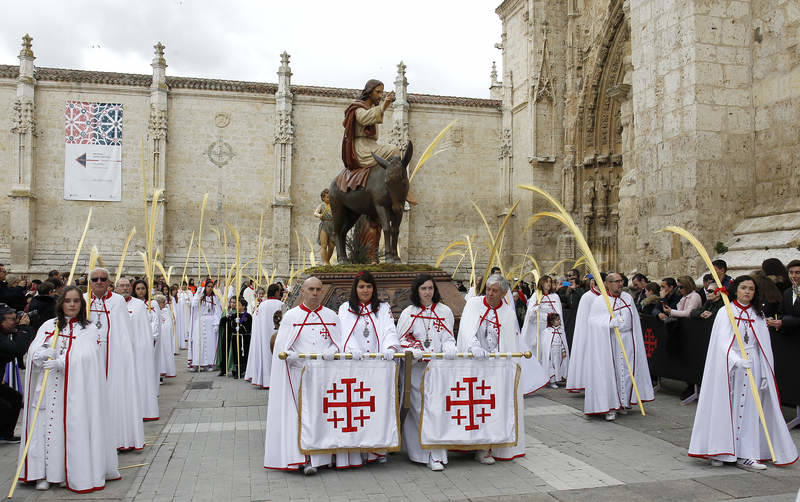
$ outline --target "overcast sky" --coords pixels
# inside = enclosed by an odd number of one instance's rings
[[[4,2],[0,25],[0,64],[17,64],[21,37],[26,31],[34,38],[33,45],[37,66],[137,73],[151,73],[152,46],[159,40],[166,46],[167,75],[275,82],[281,51],[290,52],[293,84],[361,88],[368,78],[380,78],[391,88],[399,61],[406,63],[410,92],[487,98],[492,60],[500,63],[500,52],[493,45],[500,41],[501,23],[494,11],[501,0],[410,0],[379,2],[338,0],[270,1],[221,0],[41,1]]]

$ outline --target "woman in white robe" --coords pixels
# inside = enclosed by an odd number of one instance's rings
[[[46,321],[40,328],[28,351],[22,435],[19,454],[21,458],[34,415],[45,371],[50,370],[42,402],[20,478],[24,482],[36,482],[37,490],[47,490],[52,483],[62,484],[71,491],[85,493],[103,489],[107,480],[120,479],[114,435],[111,425],[105,415],[109,405],[107,388],[105,384],[101,332],[86,317],[86,304],[79,289],[74,286],[66,286],[56,305],[57,318]],[[51,348],[56,325],[60,330],[55,347]]]
[[[538,355],[538,359],[543,367],[547,365],[545,360],[549,357],[544,349],[537,352],[537,343],[542,343],[542,336],[547,324],[547,318],[550,313],[556,313],[563,319],[562,305],[551,277],[545,275],[539,279],[535,293],[529,298],[525,320],[522,330],[523,342],[525,346],[530,347],[533,354]]]
[[[710,459],[713,466],[720,466],[725,462],[736,462],[736,466],[746,470],[766,470],[762,461],[770,458],[770,452],[754,400],[746,368],[752,371],[775,454],[774,464],[778,466],[792,464],[798,459],[798,452],[782,415],[774,371],[774,360],[768,328],[762,312],[757,285],[750,276],[739,276],[733,282],[730,288],[736,299],[731,305],[747,356],[743,358],[728,315],[723,309],[716,315],[712,329],[689,449],[689,456]]]
[[[189,361],[190,367],[199,370],[205,368],[212,369],[215,365],[217,352],[218,328],[222,313],[220,300],[214,291],[214,285],[211,280],[207,280],[203,288],[196,293],[192,299],[191,334],[190,340]]]
[[[176,332],[172,307],[172,303],[163,295],[157,295],[155,298],[158,303],[160,310],[161,333],[159,347],[159,369],[161,377],[176,377],[176,372],[174,355],[175,349]]]
[[[151,402],[155,401],[155,408],[151,405],[151,412],[147,413],[147,405],[142,406],[145,411],[145,420],[154,420],[158,418],[157,397],[160,391],[160,354],[161,346],[160,342],[161,332],[160,309],[155,299],[148,300],[147,293],[148,289],[144,280],[136,280],[133,285],[133,297],[139,300],[145,305],[146,315],[146,321],[149,327],[150,340],[147,344],[152,364],[149,369],[144,370],[152,393]]]
[[[177,292],[176,299],[176,307],[175,311],[177,334],[178,334],[177,345],[178,349],[186,349],[188,345],[189,329],[189,324],[191,316],[191,311],[190,307],[191,299],[191,293],[184,281],[184,288]]]
[[[340,306],[338,314],[341,321],[342,352],[353,354],[353,359],[360,359],[366,353],[382,353],[385,360],[392,360],[395,353],[401,347],[390,305],[379,300],[376,281],[370,272],[362,271],[355,275],[349,300]],[[348,454],[337,454],[336,461],[338,467],[348,467],[362,465],[362,456],[356,452]],[[375,461],[385,463],[387,459],[385,452],[368,453],[367,461]]]
[[[411,399],[409,412],[403,423],[403,448],[407,451],[410,461],[426,464],[433,471],[442,471],[448,461],[446,449],[424,450],[420,446],[418,425],[420,418],[422,402],[421,383],[428,361],[421,360],[422,352],[444,352],[447,359],[456,359],[456,345],[453,333],[454,317],[450,308],[441,302],[441,297],[433,277],[429,274],[423,273],[417,276],[411,286],[411,304],[400,315],[397,327],[402,347],[413,352],[415,360],[411,372]]]

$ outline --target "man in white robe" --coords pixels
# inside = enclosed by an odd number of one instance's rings
[[[254,280],[250,280],[246,288],[243,289],[242,295],[247,303],[247,313],[253,315],[257,306],[254,284]]]
[[[109,291],[109,272],[102,267],[90,271],[90,306],[91,322],[99,329],[101,337],[100,343],[109,395],[106,420],[114,425],[116,447],[121,450],[143,449],[144,443],[144,434],[132,339],[132,325],[125,301],[121,295]]]
[[[131,284],[127,278],[120,278],[116,285],[116,290],[125,300],[131,323],[131,339],[135,355],[137,386],[139,392],[140,408],[142,412],[144,421],[154,421],[159,419],[158,396],[158,380],[156,376],[154,339],[152,326],[145,302],[131,296]]]
[[[334,312],[320,304],[322,297],[322,282],[315,277],[310,277],[304,281],[301,291],[302,304],[286,312],[281,323],[275,343],[270,381],[271,386],[268,404],[265,445],[264,467],[269,469],[286,470],[302,469],[306,475],[316,474],[318,466],[330,465],[332,456],[328,454],[306,456],[299,451],[298,412],[297,401],[301,374],[306,360],[298,358],[298,353],[322,353],[325,359],[333,359],[333,354],[339,351],[340,335],[340,321]],[[289,356],[284,360],[279,360],[278,355],[284,351]]]
[[[175,309],[175,314],[177,333],[177,349],[186,349],[189,335],[189,324],[191,316],[190,308],[191,294],[185,281],[177,295],[177,303]]]
[[[192,312],[190,329],[189,362],[191,368],[196,368],[200,371],[213,368],[216,363],[218,335],[218,329],[222,314],[222,307],[219,296],[214,290],[214,283],[209,278],[202,288],[198,290],[192,299]]]
[[[689,449],[689,456],[707,458],[716,466],[721,466],[723,462],[736,462],[737,467],[748,470],[763,470],[767,467],[760,461],[771,457],[745,368],[750,368],[754,377],[774,451],[776,466],[792,464],[798,459],[798,453],[783,417],[774,372],[774,363],[770,334],[764,317],[753,310],[752,292],[747,299],[742,299],[742,288],[749,286],[755,292],[755,282],[749,279],[741,281],[738,277],[733,283],[738,300],[733,301],[732,307],[748,360],[742,357],[729,317],[724,308],[716,315],[712,329]]]
[[[463,309],[457,342],[458,352],[471,352],[476,359],[485,358],[489,352],[521,352],[518,324],[514,308],[503,301],[509,286],[508,281],[498,273],[487,278],[485,295],[471,298]],[[497,460],[509,460],[523,456],[525,451],[523,383],[534,391],[546,385],[548,378],[536,359],[531,357],[528,373],[523,370],[518,393],[518,441],[516,446],[475,451],[475,459],[484,464],[492,464]]]
[[[585,327],[586,332],[584,364],[585,386],[584,414],[589,415],[604,414],[607,421],[615,420],[617,411],[624,413],[633,406],[638,405],[631,378],[631,371],[636,382],[640,396],[643,402],[654,400],[654,395],[638,313],[631,295],[622,290],[623,284],[621,276],[616,273],[609,273],[605,279],[605,286],[615,314],[611,317],[603,297],[596,298],[589,306],[588,318]],[[619,329],[625,353],[630,364],[630,372],[614,328]]]
[[[28,351],[22,435],[19,455],[23,453],[27,433],[33,420],[45,370],[50,370],[42,403],[20,477],[21,481],[29,482],[36,481],[37,490],[45,490],[52,484],[60,484],[77,493],[86,493],[103,489],[107,480],[120,479],[113,429],[106,418],[109,403],[104,374],[103,353],[100,344],[100,332],[92,322],[84,326],[74,318],[67,318],[53,349],[51,345],[57,319],[48,320],[40,328]],[[74,298],[78,300],[77,307],[81,308],[80,291],[73,289]]]

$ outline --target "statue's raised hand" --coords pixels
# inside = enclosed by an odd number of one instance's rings
[[[389,92],[391,93],[386,94],[384,99],[383,108],[384,112],[395,100],[395,96],[394,92]]]

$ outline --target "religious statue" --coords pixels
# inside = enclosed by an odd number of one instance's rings
[[[404,155],[400,159],[400,151],[393,145],[378,142],[377,125],[382,123],[384,112],[394,100],[393,94],[383,95],[384,86],[380,81],[372,79],[367,82],[360,96],[345,111],[342,156],[344,167],[330,185],[330,198],[337,253],[341,262],[348,262],[345,243],[347,234],[361,215],[365,215],[371,224],[380,226],[384,233],[385,252],[386,262],[398,263],[397,240],[406,200],[413,203],[408,194],[409,185],[407,167],[413,153],[413,147],[409,141]],[[378,165],[382,169],[374,169]]]
[[[320,246],[320,252],[322,259],[323,265],[330,265],[330,259],[333,253],[335,243],[334,239],[333,216],[330,205],[329,193],[329,189],[325,188],[320,195],[322,203],[315,209],[314,216],[320,219],[318,234],[318,243]]]

